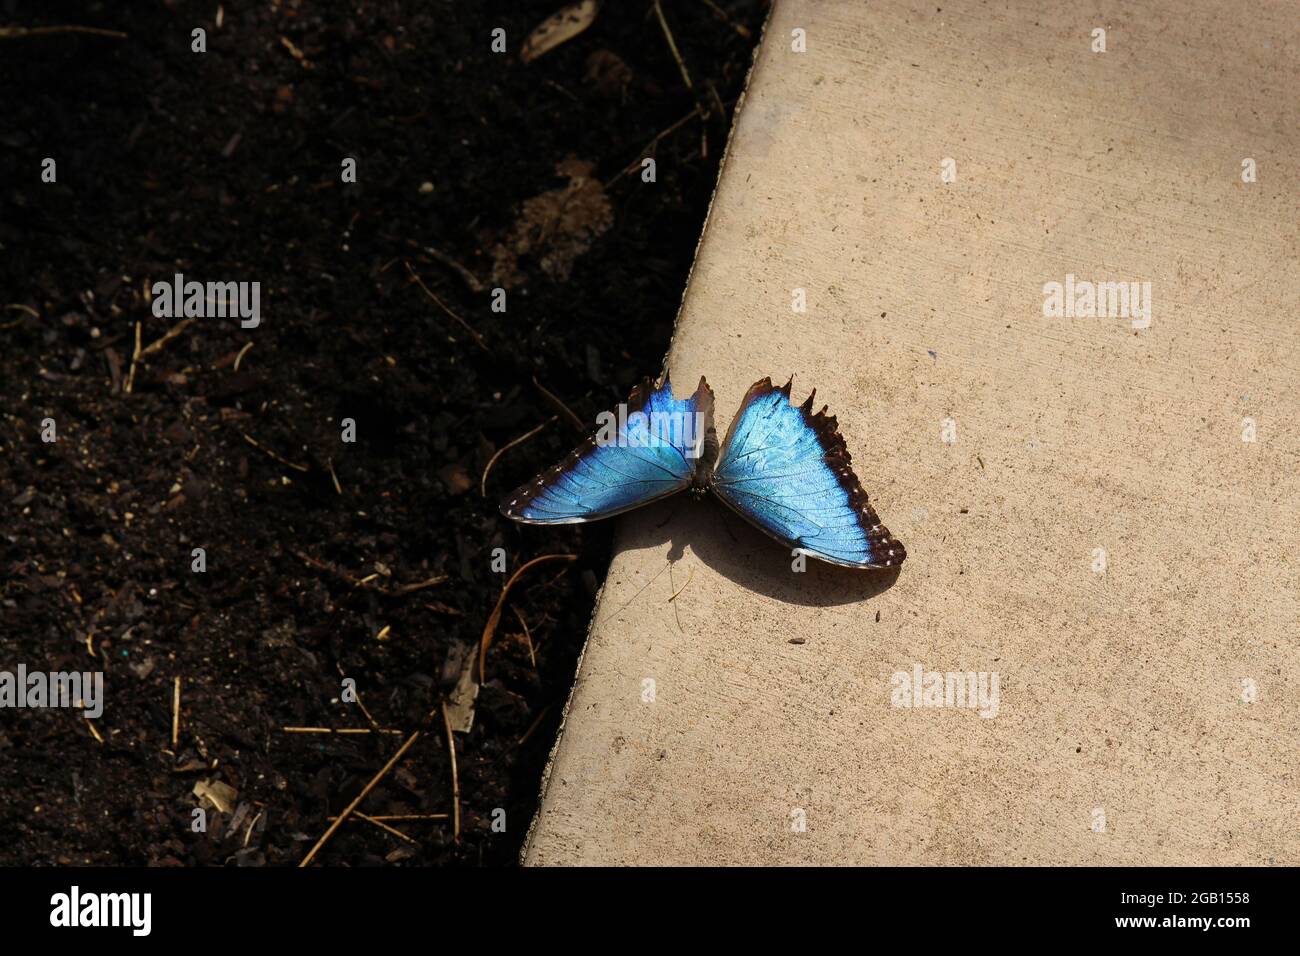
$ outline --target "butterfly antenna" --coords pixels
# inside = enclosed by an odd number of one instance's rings
[[[671,566],[673,562],[670,559],[669,564],[670,590],[672,589],[672,595],[668,600],[672,606],[678,630],[680,634],[684,634],[681,623],[677,606],[674,600],[677,593],[675,584],[672,573]]]
[[[593,621],[593,627],[598,623],[607,620],[620,614],[639,598],[642,593],[661,576],[665,571],[670,569],[673,562],[669,559],[663,568],[658,572],[648,581],[623,605],[611,614],[603,617],[597,621]]]

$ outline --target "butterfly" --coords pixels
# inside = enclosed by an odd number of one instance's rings
[[[779,388],[767,377],[751,385],[720,447],[713,424],[714,394],[703,377],[689,399],[675,399],[667,373],[658,387],[647,378],[633,390],[626,404],[598,418],[599,430],[560,462],[506,497],[501,505],[502,514],[520,523],[548,525],[588,522],[620,514],[687,489],[700,494],[709,490],[731,509],[774,539],[828,563],[856,568],[891,568],[903,563],[907,551],[881,523],[853,471],[847,446],[826,406],[813,414],[814,391],[801,406],[791,402],[792,379]]]

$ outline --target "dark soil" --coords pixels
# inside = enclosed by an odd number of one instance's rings
[[[487,658],[472,732],[456,736],[461,819],[459,844],[450,819],[395,822],[412,844],[357,818],[344,823],[317,859],[326,865],[509,863],[517,858],[609,553],[609,528],[522,529],[498,515],[497,499],[569,450],[581,436],[560,404],[588,423],[660,366],[763,14],[761,0],[662,4],[694,86],[688,91],[650,3],[607,3],[589,31],[525,66],[520,43],[562,0],[514,3],[226,1],[220,29],[214,2],[0,3],[0,26],[82,25],[126,32],[127,38],[67,33],[0,38],[0,671],[102,669],[107,703],[99,721],[72,710],[0,710],[0,864],[294,865],[415,729],[426,731],[358,808],[369,815],[450,813],[453,781],[441,709],[509,576],[491,570],[492,549],[505,549],[509,574],[540,554],[578,555],[531,569],[512,590]],[[137,335],[146,349],[182,321],[153,315],[149,289],[178,271],[197,281],[260,281],[262,324],[245,330],[235,318],[199,318],[133,364]],[[193,833],[196,783],[224,782],[229,808]],[[377,727],[401,732],[350,736],[286,733],[285,726]],[[501,456],[478,491],[492,453],[554,417],[540,433]],[[174,679],[182,679],[178,742],[171,744]],[[357,159],[357,184],[339,181],[344,157]],[[354,680],[362,705],[340,701],[344,677]],[[657,182],[642,182],[640,158],[657,158]],[[492,28],[505,28],[509,53],[490,51]],[[492,312],[492,288],[507,286],[507,311]],[[207,29],[207,53],[191,52],[193,28]],[[41,182],[43,158],[56,159],[56,183]],[[193,548],[206,549],[206,572],[192,571]],[[43,420],[53,419],[57,442],[42,441]],[[356,442],[341,440],[346,418],[355,420]],[[491,829],[495,809],[504,809],[505,833]]]

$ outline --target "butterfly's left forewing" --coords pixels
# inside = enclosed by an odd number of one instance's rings
[[[562,524],[586,522],[616,515],[687,488],[693,481],[705,430],[712,428],[713,395],[703,377],[695,393],[687,399],[674,399],[667,375],[658,389],[647,379],[633,391],[624,408],[616,410],[601,429],[558,464],[516,490],[502,502],[501,512],[514,520],[534,524]]]
[[[791,382],[782,388],[774,388],[769,378],[752,385],[731,425],[712,478],[712,489],[725,503],[769,535],[824,561],[857,568],[885,568],[900,565],[907,555],[904,548],[881,523],[851,467],[851,459],[835,418],[827,415],[825,407],[814,415],[811,394],[801,407],[790,402]]]

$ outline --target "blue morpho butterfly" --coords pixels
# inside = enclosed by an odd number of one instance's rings
[[[713,422],[714,396],[704,377],[690,399],[675,400],[667,374],[657,388],[648,378],[635,388],[620,414],[606,413],[600,430],[558,464],[514,492],[501,503],[502,513],[518,522],[547,525],[588,522],[622,513],[689,488],[698,493],[710,488],[723,503],[773,538],[823,561],[855,568],[890,568],[903,563],[906,549],[884,528],[850,466],[851,459],[834,417],[812,410],[814,391],[800,407],[790,402],[791,381],[778,389],[767,377],[750,387],[720,449]]]

